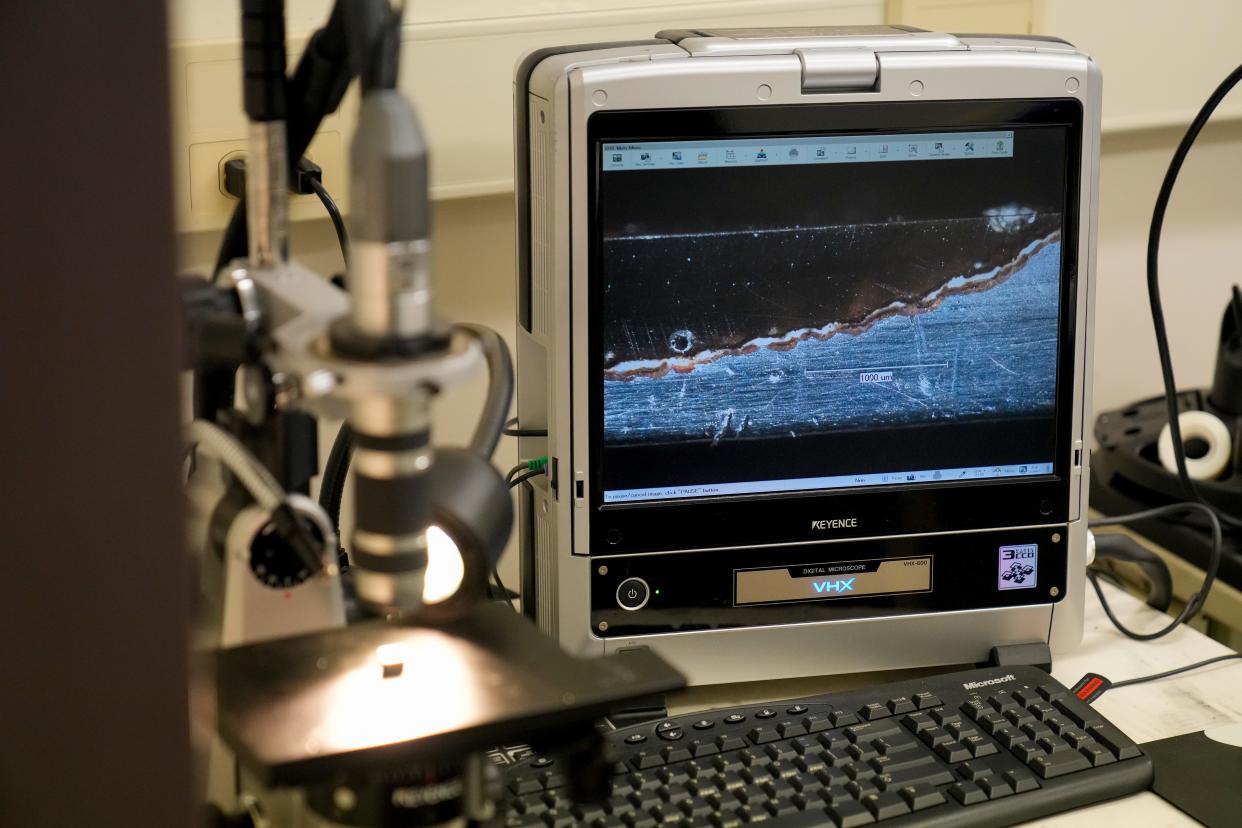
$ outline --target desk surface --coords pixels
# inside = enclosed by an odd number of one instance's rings
[[[1095,704],[1099,711],[1140,743],[1196,731],[1218,724],[1242,721],[1242,662],[1230,661],[1179,676],[1106,692]],[[1163,671],[1230,652],[1229,648],[1185,626],[1155,642],[1130,641],[1115,630],[1105,616],[1093,591],[1088,589],[1084,638],[1079,648],[1054,660],[1053,674],[1062,684],[1072,685],[1087,672],[1097,672],[1115,681]],[[940,669],[796,679],[694,688],[669,697],[670,714],[817,694],[937,673]],[[1026,824],[1054,828],[1130,824],[1153,828],[1164,826],[1193,826],[1199,824],[1154,794],[1148,792]],[[1167,622],[1167,618],[1121,590],[1104,585],[1111,605],[1119,618],[1131,629],[1151,630]]]

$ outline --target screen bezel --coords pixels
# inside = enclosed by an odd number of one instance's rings
[[[892,102],[599,112],[586,122],[590,168],[588,179],[588,395],[590,433],[586,501],[590,511],[589,552],[596,555],[692,548],[720,548],[815,539],[1065,523],[1068,519],[1071,484],[1071,435],[1076,394],[1075,360],[1081,148],[1084,111],[1075,99]],[[603,498],[601,455],[603,451],[603,323],[601,246],[598,225],[602,143],[820,135],[1003,130],[1033,126],[1066,127],[1065,192],[1060,312],[1062,338],[1057,367],[1054,472],[1048,476],[911,484],[605,504]],[[853,526],[835,526],[827,533],[812,526],[815,520],[851,518]]]

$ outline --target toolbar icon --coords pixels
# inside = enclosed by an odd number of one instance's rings
[[[612,163],[622,163],[623,159],[623,155],[620,153],[614,153],[612,156]]]
[[[679,151],[672,151],[671,156],[673,160],[678,161],[682,161],[682,153]]]
[[[756,154],[756,160],[766,160],[768,156],[767,155],[766,150],[761,148]]]
[[[706,162],[710,159],[707,152],[699,152],[697,158],[699,162]]]

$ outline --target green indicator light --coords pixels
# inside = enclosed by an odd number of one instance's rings
[[[654,591],[654,594],[659,595],[660,593],[660,591],[658,589]]]

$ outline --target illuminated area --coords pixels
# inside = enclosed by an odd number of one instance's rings
[[[428,564],[425,574],[423,597],[425,603],[434,604],[444,601],[456,593],[462,582],[464,575],[464,564],[456,543],[440,527],[432,525],[427,531],[428,551]]]

